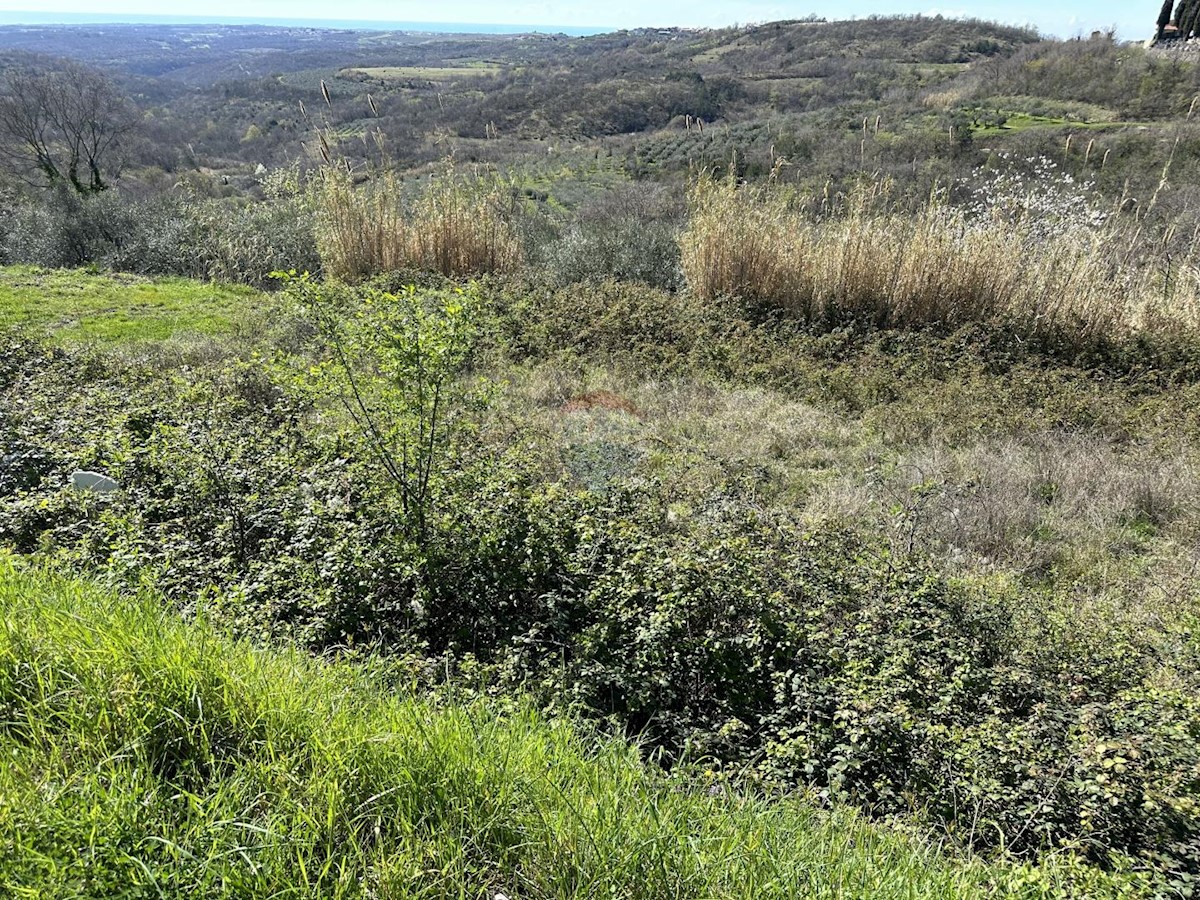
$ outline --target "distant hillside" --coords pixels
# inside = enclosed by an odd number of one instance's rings
[[[949,80],[978,60],[1006,57],[1039,40],[1031,31],[978,21],[916,16],[841,22],[798,20],[727,29],[643,29],[575,38],[560,35],[461,35],[217,25],[24,26],[0,28],[0,65],[25,65],[32,58],[71,57],[111,72],[150,114],[150,134],[161,166],[223,168],[235,161],[272,166],[295,159],[312,128],[301,103],[339,137],[352,139],[379,130],[389,138],[393,153],[411,162],[445,152],[422,149],[429,136],[444,131],[461,139],[577,140],[654,131],[688,119],[731,123],[783,112],[800,112],[882,100],[900,88],[910,95]],[[321,82],[334,102],[321,109]],[[180,155],[164,164],[165,147]]]
[[[552,34],[464,35],[217,25],[46,26],[0,28],[0,68],[71,56],[107,71],[143,114],[139,140],[129,142],[121,181],[141,193],[182,185],[205,197],[259,197],[264,174],[276,169],[312,170],[324,164],[321,148],[361,178],[381,166],[425,174],[448,156],[510,174],[525,196],[553,210],[574,209],[621,180],[677,180],[694,168],[735,169],[742,178],[762,178],[784,160],[782,176],[814,192],[846,193],[865,173],[888,178],[897,195],[920,201],[936,186],[960,182],[997,152],[1053,161],[1105,193],[1106,204],[1153,196],[1174,138],[1163,130],[1188,112],[1200,86],[1197,68],[1100,35],[1090,40],[1042,40],[1034,31],[975,20],[898,15],[851,21],[795,20],[726,29],[639,29],[581,37]],[[1196,153],[1177,153],[1171,171],[1183,183],[1196,183]],[[1073,147],[1083,168],[1067,159]],[[1088,140],[1067,140],[1084,130]]]
[[[916,16],[865,19],[851,22],[797,20],[728,29],[641,29],[574,38],[559,34],[432,34],[421,31],[375,31],[283,26],[154,24],[0,26],[0,50],[69,57],[130,75],[169,76],[199,87],[223,80],[299,71],[332,61],[363,64],[386,59],[394,65],[435,65],[447,58],[473,56],[485,51],[516,65],[560,59],[565,50],[571,59],[619,55],[624,63],[639,61],[639,68],[659,69],[661,60],[702,62],[716,72],[768,67],[783,69],[800,61],[830,57],[882,59],[915,62],[967,62],[1039,40],[1035,32],[980,21]]]

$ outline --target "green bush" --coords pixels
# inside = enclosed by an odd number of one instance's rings
[[[682,284],[677,236],[683,225],[685,210],[682,203],[668,187],[646,184],[620,185],[587,203],[573,216],[556,239],[543,241],[537,249],[543,266],[554,282],[561,285],[610,279],[640,283],[668,291],[677,290]]]
[[[614,220],[572,223],[558,239],[542,249],[542,264],[554,280],[561,285],[606,278],[629,282],[637,282],[665,290],[676,290],[682,283],[675,226],[665,223],[649,223],[633,217]]]
[[[64,185],[48,191],[32,202],[14,204],[0,257],[7,263],[24,263],[54,268],[106,263],[109,256],[134,235],[139,227],[137,212],[112,191],[82,196]]]
[[[157,195],[144,199],[127,198],[114,189],[86,196],[62,189],[11,206],[11,221],[1,236],[0,261],[55,268],[94,265],[119,271],[150,275],[170,275],[267,285],[272,271],[291,269],[314,272],[320,270],[312,216],[304,197],[296,190],[259,203],[241,206],[227,201],[197,199],[178,194]]]
[[[590,898],[883,898],[1134,896],[1139,879],[1105,876],[1061,858],[1040,868],[949,859],[924,842],[869,825],[846,809],[820,813],[803,797],[770,799],[691,771],[664,777],[621,741],[598,741],[566,720],[548,720],[519,701],[479,699],[449,690],[420,696],[407,683],[405,666],[318,661],[293,651],[261,649],[225,638],[201,614],[188,623],[160,609],[152,593],[129,598],[80,582],[0,562],[0,756],[0,891],[7,896],[405,898],[521,896],[535,900]]]

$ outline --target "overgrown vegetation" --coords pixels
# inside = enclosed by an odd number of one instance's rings
[[[456,694],[418,695],[408,684],[403,667],[318,662],[295,651],[266,651],[224,638],[202,616],[188,625],[163,612],[151,595],[125,599],[85,583],[18,569],[6,560],[0,570],[0,750],[6,760],[0,774],[0,887],[9,896],[86,895],[373,897],[680,897],[889,897],[1054,896],[1065,888],[1107,892],[1121,883],[1055,861],[1042,868],[953,863],[920,843],[870,827],[849,813],[821,814],[798,798],[767,800],[696,772],[668,778],[645,767],[626,744],[582,740],[564,721],[549,721],[524,706]]]
[[[512,201],[499,184],[458,176],[451,171],[432,181],[406,204],[401,183],[389,173],[356,190],[351,179],[333,170],[326,172],[318,194],[320,222],[318,246],[325,273],[333,277],[355,280],[395,270],[421,269],[455,277],[510,271],[520,266],[521,250],[505,207],[512,207]]]
[[[0,406],[0,544],[17,555],[0,576],[0,750],[16,761],[0,778],[0,882],[105,893],[108,878],[168,894],[294,890],[312,896],[853,895],[1192,896],[1200,878],[1200,661],[1196,639],[1200,413],[1193,102],[1196,68],[1112,41],[1043,42],[1015,29],[918,18],[592,37],[399,43],[404,59],[363,55],[224,90],[230,118],[211,122],[167,185],[151,161],[123,189],[5,194],[0,282]],[[308,146],[282,170],[241,165],[287,133]],[[80,469],[112,477],[118,489],[101,495],[70,486]],[[114,595],[46,574],[51,569],[105,582]],[[563,68],[553,88],[530,73],[551,58]],[[1119,90],[1094,82],[1120,61]],[[271,98],[247,120],[246,91]]]
[[[529,694],[544,709],[590,719],[638,740],[669,766],[701,764],[771,790],[803,785],[835,805],[851,803],[879,817],[920,824],[965,849],[1036,856],[1068,848],[1099,866],[1140,869],[1164,890],[1180,890],[1195,877],[1197,734],[1194,593],[1181,581],[1175,593],[1138,592],[1187,564],[1181,543],[1199,524],[1160,486],[1080,508],[1077,489],[1050,468],[1023,483],[1012,457],[969,479],[1004,443],[978,444],[965,470],[931,468],[924,454],[952,452],[937,433],[918,446],[900,424],[873,437],[868,422],[913,424],[948,403],[990,429],[1029,434],[1029,412],[1054,405],[1064,425],[1119,429],[1139,443],[1196,431],[1191,388],[1110,375],[1105,420],[1092,407],[1093,386],[1049,358],[1018,361],[962,332],[939,348],[933,336],[791,336],[780,325],[754,326],[719,301],[681,310],[677,298],[639,286],[536,288],[498,282],[479,286],[473,303],[435,289],[300,292],[305,304],[358,333],[321,331],[323,340],[283,318],[264,336],[286,355],[273,364],[218,359],[170,374],[155,355],[122,359],[75,352],[50,356],[19,340],[8,351],[6,497],[0,532],[8,546],[97,572],[130,589],[151,582],[184,610],[202,602],[211,618],[244,634],[296,641],[317,651],[353,647],[431,661],[428,678]],[[721,399],[702,383],[723,370],[736,383],[763,373],[792,394],[841,404],[849,417],[824,419],[780,395]],[[66,472],[83,467],[111,473],[122,491],[94,499],[62,487]],[[1120,453],[1093,479],[1119,478],[1136,451],[1100,441],[1087,454]],[[480,342],[469,355],[452,349],[455,317],[468,315]],[[956,366],[965,367],[940,396],[924,366]],[[625,374],[649,363],[672,381],[639,385]],[[996,393],[1011,378],[1042,385],[1043,394]],[[441,383],[446,428],[431,420],[433,386]],[[837,387],[838,367],[856,370],[857,396]],[[482,375],[511,387],[479,393],[470,385]],[[574,345],[579,374],[554,373]],[[1030,540],[1053,565],[1024,562]],[[1030,521],[1026,490],[1047,513]],[[1092,532],[1100,513],[1116,543]],[[595,377],[629,395],[596,393]],[[1097,583],[1089,567],[1102,562],[1110,584]],[[889,367],[915,367],[897,382]],[[638,346],[626,334],[658,335]],[[862,459],[878,474],[862,481]]]
[[[65,268],[92,265],[140,275],[168,275],[266,286],[271,272],[293,268],[318,272],[320,263],[316,244],[314,210],[294,173],[277,172],[263,180],[266,196],[262,202],[236,205],[193,195],[182,187],[179,193],[132,200],[112,191],[84,197],[59,189],[32,203],[10,204],[0,225],[0,262],[51,268]]]

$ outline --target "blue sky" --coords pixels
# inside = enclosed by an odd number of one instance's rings
[[[1140,39],[1149,35],[1160,6],[1158,0],[1123,3],[1107,0],[1051,2],[995,2],[967,3],[945,0],[922,3],[903,0],[788,0],[608,0],[600,3],[581,0],[513,0],[509,2],[484,2],[480,0],[416,0],[342,0],[332,4],[325,0],[176,0],[167,7],[161,0],[0,0],[0,10],[26,10],[44,13],[114,13],[148,15],[161,14],[367,20],[461,22],[573,26],[635,27],[646,26],[713,26],[801,17],[810,13],[832,18],[860,17],[900,12],[978,17],[1019,24],[1034,24],[1044,32],[1066,37],[1114,26],[1123,39]]]

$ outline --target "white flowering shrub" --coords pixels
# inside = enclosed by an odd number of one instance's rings
[[[997,151],[992,156],[991,165],[978,169],[962,183],[966,193],[964,209],[972,219],[1000,219],[1018,224],[1031,238],[1040,239],[1081,231],[1100,231],[1109,221],[1109,213],[1099,206],[1100,199],[1094,192],[1094,182],[1081,180],[1064,170],[1054,161],[1044,156],[1023,157],[1007,151]]]

